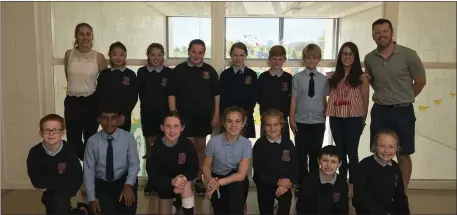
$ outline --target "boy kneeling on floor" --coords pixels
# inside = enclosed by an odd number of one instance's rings
[[[91,212],[95,215],[119,215],[136,214],[138,183],[137,175],[140,169],[139,164],[139,157],[137,149],[137,143],[132,134],[118,127],[120,120],[121,110],[116,107],[103,107],[99,113],[99,120],[102,130],[89,138],[86,148],[84,158],[84,181],[89,199]]]
[[[296,207],[298,215],[309,214],[349,214],[348,185],[345,179],[335,172],[341,164],[341,159],[336,146],[329,145],[322,148],[319,157],[318,155],[318,160],[320,167],[319,171],[314,171],[304,179],[300,186],[299,198]]]
[[[65,135],[65,126],[64,119],[60,116],[56,114],[48,114],[40,120],[40,134],[42,141],[31,148],[27,158],[27,171],[33,186],[44,191],[41,200],[46,209],[46,214],[51,215],[87,214],[86,208],[76,209],[71,209],[70,199],[75,196],[81,185],[83,180],[83,171],[77,155],[76,149],[61,138]]]

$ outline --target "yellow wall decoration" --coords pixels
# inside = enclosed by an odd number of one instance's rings
[[[454,98],[456,94],[456,92],[450,92],[451,97]]]
[[[442,99],[437,99],[439,100],[434,100],[434,102],[436,105],[440,105],[442,103]]]
[[[428,109],[429,108],[431,107],[429,106],[423,105],[419,105],[419,109],[420,111],[424,111]]]

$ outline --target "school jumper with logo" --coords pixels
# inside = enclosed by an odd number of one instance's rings
[[[280,140],[276,142],[264,136],[257,140],[253,148],[253,164],[254,174],[253,179],[256,184],[260,214],[273,214],[273,210],[274,198],[278,199],[278,209],[277,214],[289,214],[290,210],[292,195],[291,189],[279,197],[280,198],[275,197],[275,193],[278,187],[277,183],[279,179],[289,179],[293,185],[296,179],[297,171],[296,148],[290,139],[281,138]]]
[[[130,132],[131,126],[131,114],[138,100],[138,83],[137,78],[135,72],[125,67],[124,68],[118,69],[108,68],[101,72],[98,77],[98,81],[96,93],[99,108],[115,106],[114,107],[122,108],[121,109],[125,118],[124,124],[119,127],[126,131]]]
[[[170,95],[176,97],[176,108],[179,113],[186,124],[186,128],[183,132],[182,135],[186,137],[204,137],[211,133],[211,122],[214,110],[215,96],[219,96],[219,77],[217,73],[211,65],[204,63],[200,66],[191,66],[187,61],[178,65],[173,69],[171,82],[169,84]]]
[[[27,159],[27,171],[33,186],[38,189],[47,189],[43,192],[41,200],[46,209],[46,214],[70,214],[71,207],[70,200],[73,196],[75,196],[83,181],[83,171],[77,155],[76,148],[63,140],[56,154],[51,154],[45,147],[43,143],[39,143],[30,149]]]
[[[157,136],[162,133],[160,127],[162,123],[166,112],[169,111],[168,100],[168,91],[167,87],[171,77],[172,70],[165,66],[160,66],[155,68],[148,66],[142,66],[138,71],[137,76],[139,84],[139,89],[140,109],[142,128],[144,136]]]
[[[354,176],[354,190],[353,205],[357,214],[358,214],[401,215],[410,214],[409,206],[407,197],[404,191],[404,186],[400,170],[398,164],[393,160],[388,163],[384,163],[377,159],[376,154],[363,159],[359,164]]]
[[[185,176],[188,182],[190,182],[194,180],[198,174],[199,166],[196,150],[192,142],[188,138],[180,137],[174,145],[166,145],[163,140],[163,138],[161,139],[151,146],[150,155],[147,160],[146,168],[149,178],[148,184],[152,185],[153,189],[157,191],[160,199],[172,199],[179,196],[174,193],[174,188],[172,184],[172,179],[181,174]],[[193,208],[187,209],[183,208],[184,215],[193,214]]]
[[[320,170],[311,172],[303,181],[300,187],[299,197],[296,205],[297,213],[298,215],[307,214],[339,214],[337,215],[349,214],[348,186],[346,180],[338,174],[336,172],[331,182],[326,182],[322,180]]]
[[[283,114],[286,121],[282,135],[285,139],[290,139],[289,125],[287,118],[289,117],[291,97],[292,79],[292,75],[286,72],[282,71],[280,73],[272,75],[269,71],[267,71],[260,74],[258,82],[259,88],[258,102],[260,109],[260,114],[269,109],[274,108],[280,110]]]
[[[238,106],[242,108],[246,111],[247,116],[247,120],[246,124],[244,128],[243,135],[248,138],[254,138],[256,137],[254,121],[253,115],[255,106],[257,101],[258,88],[257,85],[257,74],[252,69],[245,67],[241,68],[231,67],[222,72],[220,78],[220,84],[221,88],[220,93],[220,109],[221,117],[224,112],[226,108],[233,106]]]

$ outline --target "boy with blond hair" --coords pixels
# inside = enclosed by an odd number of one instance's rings
[[[280,45],[276,45],[271,48],[269,52],[268,62],[269,62],[270,69],[265,72],[260,74],[258,82],[259,86],[259,98],[258,102],[260,107],[260,114],[269,109],[276,109],[280,110],[283,114],[285,119],[289,118],[290,102],[291,91],[292,81],[292,75],[284,71],[282,67],[287,58],[286,57],[286,51],[284,47]],[[285,122],[282,132],[282,137],[286,139],[290,139],[289,123]],[[261,130],[261,136],[266,136],[262,128]],[[263,124],[260,126],[263,128]]]
[[[326,76],[317,71],[317,66],[321,59],[321,50],[319,46],[315,44],[309,44],[302,50],[303,61],[305,65],[305,69],[293,76],[290,109],[290,116],[289,121],[291,129],[295,135],[295,145],[297,149],[298,170],[298,181],[302,181],[310,172],[319,171],[319,166],[317,158],[321,149],[326,126],[325,125],[326,118],[325,113],[326,103],[326,98],[329,94],[329,86]],[[296,192],[299,193],[299,186],[297,186]],[[309,158],[309,172],[308,169],[308,156]]]

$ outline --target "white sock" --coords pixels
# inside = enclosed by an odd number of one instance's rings
[[[190,208],[194,207],[194,196],[191,196],[191,197],[184,199],[182,199],[182,207],[186,209],[190,209]]]

